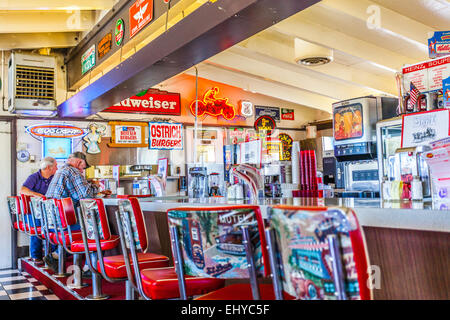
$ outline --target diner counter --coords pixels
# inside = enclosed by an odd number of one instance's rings
[[[186,197],[170,196],[166,197],[152,197],[139,199],[143,212],[165,212],[169,209],[179,207],[198,207],[213,206],[236,205],[247,205],[256,204],[260,206],[263,216],[267,216],[267,208],[272,205],[318,206],[342,206],[352,208],[355,212],[362,227],[373,227],[427,231],[442,232],[450,232],[450,204],[426,202],[414,202],[410,201],[398,202],[383,202],[378,199],[336,198],[315,199],[301,198],[274,198],[261,199],[256,202],[248,200],[230,200],[224,197],[210,198],[194,199]],[[118,198],[103,198],[105,206],[118,206]]]

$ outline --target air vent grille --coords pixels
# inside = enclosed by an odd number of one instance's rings
[[[55,99],[55,74],[53,68],[18,65],[16,67],[16,98],[29,99]]]

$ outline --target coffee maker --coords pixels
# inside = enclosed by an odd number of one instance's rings
[[[333,123],[334,153],[336,160],[336,189],[339,189],[334,193],[339,197],[376,198],[380,196],[376,142],[376,132],[375,128],[378,121],[396,116],[396,112],[398,104],[398,98],[368,96],[337,102],[332,105],[333,113]]]

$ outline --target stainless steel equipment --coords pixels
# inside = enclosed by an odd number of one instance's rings
[[[203,198],[209,196],[208,187],[208,182],[207,167],[193,167],[189,169],[189,185],[188,194],[190,198]]]
[[[346,190],[343,192],[336,193],[343,197],[349,196],[356,197],[379,197],[379,180],[376,143],[376,123],[380,120],[393,117],[395,116],[398,103],[398,98],[379,97],[369,96],[342,101],[333,104],[333,120],[334,154],[337,161],[336,168],[336,188],[340,188]]]

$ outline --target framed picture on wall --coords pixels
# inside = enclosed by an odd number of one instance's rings
[[[158,175],[162,177],[164,179],[166,179],[167,175],[168,167],[168,159],[166,158],[160,158],[162,159],[158,159]]]
[[[72,152],[72,138],[43,138],[42,147],[42,154],[43,158],[50,156],[57,160],[66,160]]]

